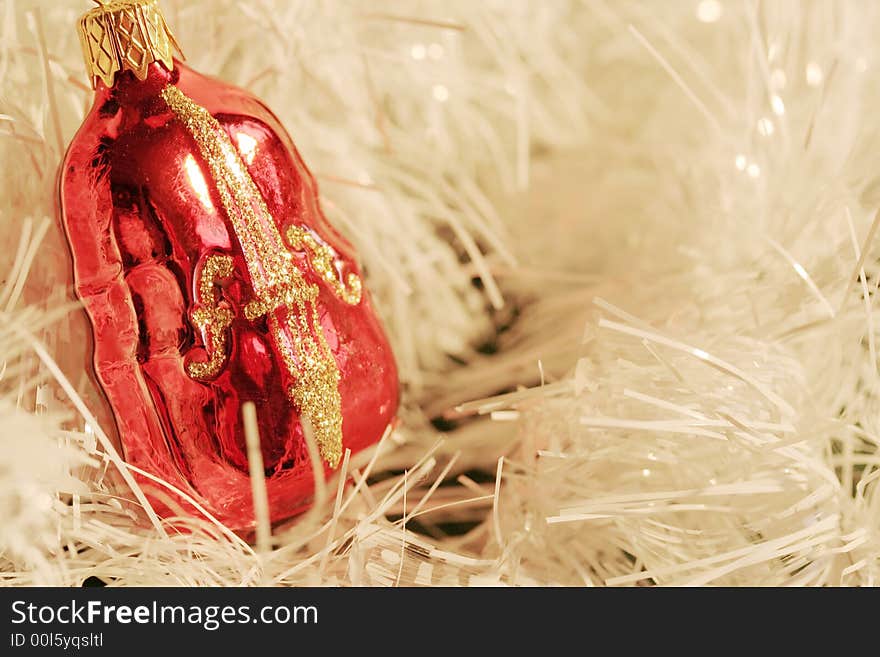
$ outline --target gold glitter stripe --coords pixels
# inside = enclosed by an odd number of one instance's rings
[[[169,85],[162,92],[163,99],[193,137],[208,165],[225,210],[242,247],[255,294],[259,297],[273,286],[299,284],[303,277],[297,268],[291,266],[289,252],[261,194],[225,130],[207,110],[195,103],[173,85]]]
[[[245,309],[245,316],[252,322],[266,315],[270,335],[290,377],[295,382],[285,393],[312,425],[322,457],[333,468],[338,466],[342,453],[342,425],[341,402],[338,386],[341,376],[322,330],[316,302],[318,289],[307,282],[295,264],[262,195],[225,130],[207,110],[194,102],[172,84],[162,91],[164,101],[194,139],[216,185],[220,199],[243,253],[254,297]]]

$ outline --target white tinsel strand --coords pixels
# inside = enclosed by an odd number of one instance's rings
[[[569,236],[584,226],[584,246],[597,257],[571,262],[576,270],[594,273],[594,285],[570,282],[555,296],[538,287],[532,321],[522,321],[506,339],[518,346],[530,343],[543,362],[565,363],[583,355],[572,378],[519,395],[521,450],[512,455],[506,509],[512,562],[529,572],[560,573],[570,583],[873,584],[876,580],[877,539],[874,472],[878,441],[874,432],[877,373],[872,300],[877,255],[863,259],[864,274],[856,269],[875,220],[874,176],[865,146],[875,133],[870,110],[877,97],[865,76],[874,52],[865,5],[836,2],[812,5],[763,3],[761,7],[699,3],[721,11],[711,33],[741,56],[713,52],[691,16],[668,14],[661,19],[634,5],[627,28],[642,56],[628,50],[604,63],[610,69],[624,61],[632,73],[641,59],[670,75],[662,91],[653,75],[631,74],[627,81],[634,89],[651,89],[651,108],[636,131],[621,138],[610,135],[598,150],[616,166],[585,183],[581,198],[616,202],[607,190],[619,175],[630,179],[629,192],[645,205],[617,218],[608,237],[590,221],[564,226]],[[545,326],[575,336],[592,304],[583,345],[551,339]],[[516,349],[493,364],[497,369],[522,364]],[[509,404],[473,405],[510,420]],[[479,382],[474,372],[461,372],[466,381]],[[717,109],[707,108],[713,99],[725,99]],[[525,217],[522,234],[533,234]]]

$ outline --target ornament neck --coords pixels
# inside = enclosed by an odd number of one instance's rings
[[[172,70],[166,69],[164,65],[159,63],[153,63],[148,67],[146,77],[142,80],[129,71],[122,72],[117,75],[113,86],[108,86],[99,80],[96,90],[97,97],[102,101],[113,101],[122,106],[129,106],[141,103],[142,101],[158,97],[166,86],[176,84],[180,76],[179,68],[180,64],[175,61]]]

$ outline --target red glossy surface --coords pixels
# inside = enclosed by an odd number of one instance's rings
[[[240,405],[252,400],[257,407],[272,521],[289,517],[309,504],[314,480],[297,411],[286,394],[283,363],[263,320],[247,321],[243,312],[251,287],[241,249],[195,142],[158,94],[168,83],[174,84],[217,119],[237,146],[280,231],[294,221],[312,228],[340,254],[346,271],[360,273],[351,246],[323,219],[315,183],[277,119],[260,101],[243,91],[197,74],[177,62],[173,73],[155,63],[143,83],[129,73],[120,74],[112,89],[99,85],[93,107],[69,149],[61,175],[62,218],[73,256],[75,287],[93,326],[95,372],[113,411],[119,438],[128,461],[189,493],[229,527],[244,531],[254,523]],[[341,375],[343,445],[355,452],[377,441],[394,416],[398,398],[397,374],[392,352],[367,295],[354,307],[341,302],[303,259],[297,263],[309,281],[319,286],[318,309],[322,328]],[[222,287],[222,299],[236,314],[229,332],[229,360],[213,381],[195,381],[185,370],[186,361],[203,353],[202,335],[190,322],[200,268],[206,257],[219,252],[235,257],[234,279]],[[177,513],[154,494],[151,499],[161,514]]]

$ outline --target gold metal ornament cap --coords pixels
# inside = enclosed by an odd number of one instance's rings
[[[165,20],[156,0],[93,0],[99,5],[84,15],[79,21],[79,31],[87,71],[93,88],[95,88],[99,79],[107,86],[112,86],[117,72],[129,70],[141,81],[147,77],[149,65],[157,61],[163,63],[169,71],[173,68],[173,57],[175,51],[183,58],[180,48]]]

